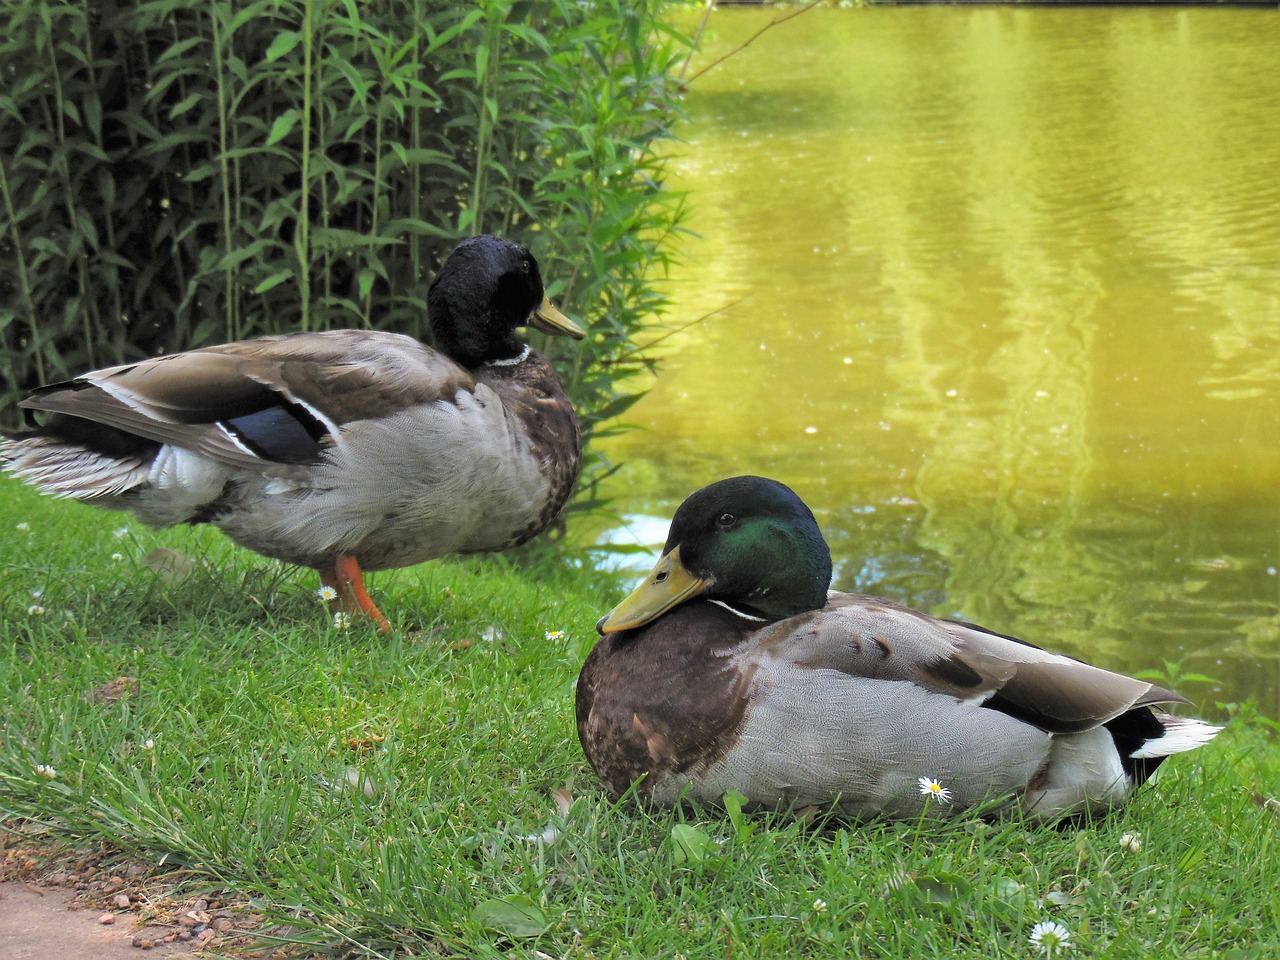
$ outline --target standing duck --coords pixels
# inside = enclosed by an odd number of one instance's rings
[[[368,615],[383,631],[391,628],[364,588],[362,571],[405,567],[439,556],[501,550],[525,542],[552,523],[569,495],[579,473],[581,444],[577,418],[550,363],[515,335],[520,325],[581,339],[585,333],[550,304],[533,254],[517,242],[481,235],[461,242],[445,261],[428,290],[428,319],[439,350],[397,333],[351,330],[272,336],[200,349],[95,371],[38,390],[20,405],[52,414],[39,429],[0,438],[0,466],[46,493],[132,512],[149,526],[211,522],[238,544],[266,556],[316,569],[343,609]]]
[[[1202,746],[1222,728],[1153,711],[1150,704],[1187,701],[1177,694],[965,623],[937,619],[891,602],[828,590],[831,556],[812,513],[791,489],[773,480],[747,476],[715,482],[690,496],[675,514],[661,558],[648,578],[597,625],[602,637],[583,667],[577,689],[576,715],[580,741],[593,768],[616,797],[635,785],[639,798],[655,803],[718,803],[730,789],[746,796],[756,808],[831,807],[851,817],[940,815],[990,801],[1045,819],[1102,811],[1123,803],[1167,755]]]

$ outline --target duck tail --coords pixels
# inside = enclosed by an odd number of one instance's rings
[[[143,442],[140,449],[125,455],[100,452],[91,446],[58,436],[55,432],[43,429],[32,433],[0,436],[0,469],[38,488],[41,492],[54,497],[96,501],[123,495],[146,481],[157,445]]]
[[[1130,758],[1136,760],[1154,759],[1192,750],[1206,744],[1225,728],[1201,720],[1158,713],[1154,716],[1159,722],[1162,729],[1161,733],[1146,740],[1135,750],[1128,754]]]

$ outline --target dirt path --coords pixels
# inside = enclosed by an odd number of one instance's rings
[[[141,943],[153,944],[146,957],[169,957],[193,953],[200,944],[195,940],[164,943],[164,937],[175,932],[167,927],[137,927],[134,916],[125,911],[110,913],[117,918],[109,925],[98,922],[106,911],[73,908],[74,893],[65,889],[47,888],[15,881],[0,883],[0,940],[6,960],[114,960],[127,957],[138,960]]]
[[[296,946],[271,946],[261,935],[286,933],[255,912],[248,898],[232,892],[212,890],[196,876],[96,846],[73,848],[50,839],[33,823],[0,823],[0,858],[0,960],[109,960],[125,958],[234,955],[262,960],[302,960],[307,952]]]

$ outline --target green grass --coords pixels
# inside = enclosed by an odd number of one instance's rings
[[[1035,922],[1053,918],[1070,930],[1072,955],[1094,957],[1271,957],[1280,949],[1280,813],[1264,799],[1280,791],[1280,754],[1272,724],[1243,707],[1210,748],[1170,760],[1136,801],[1109,820],[1063,829],[964,818],[944,823],[802,824],[788,817],[638,810],[606,800],[577,747],[572,714],[573,682],[594,637],[593,622],[619,592],[590,574],[547,563],[527,571],[500,559],[434,563],[371,578],[373,593],[394,622],[416,628],[386,637],[366,628],[335,629],[315,595],[315,578],[235,549],[210,530],[146,531],[121,516],[48,501],[6,480],[0,482],[0,814],[12,824],[34,820],[67,841],[87,839],[194,871],[211,885],[245,891],[320,947],[358,956],[747,957],[1027,957],[1044,955],[1027,941]],[[159,546],[193,561],[189,574],[177,580],[143,562]],[[83,695],[122,675],[138,679],[137,692],[105,705]],[[573,806],[559,819],[552,794],[566,786]],[[372,790],[336,789],[351,768]],[[555,820],[561,833],[551,845],[530,839]],[[1141,834],[1140,851],[1121,849],[1125,832]]]

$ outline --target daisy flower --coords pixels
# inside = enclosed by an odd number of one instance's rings
[[[566,634],[564,630],[555,630],[553,631],[547,631],[545,634],[546,641],[551,642],[563,640]]]
[[[42,616],[45,612],[45,608],[38,604],[33,604],[28,607],[27,612],[29,616]]]
[[[1047,920],[1036,923],[1032,929],[1029,939],[1032,945],[1041,949],[1050,955],[1056,950],[1070,949],[1070,937],[1068,929],[1064,926],[1054,921]]]
[[[338,593],[334,587],[328,585],[324,585],[317,589],[317,594],[321,601],[328,602],[337,599]]]
[[[950,803],[952,798],[951,791],[943,786],[939,781],[926,777],[920,777],[917,782],[921,794],[927,798],[934,799],[942,803]]]
[[[29,522],[22,521],[15,524],[15,529],[19,532],[29,532],[30,528]]]

